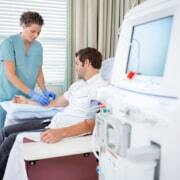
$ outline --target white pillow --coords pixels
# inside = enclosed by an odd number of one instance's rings
[[[103,78],[105,80],[109,82],[111,78],[113,65],[114,61],[114,57],[110,57],[112,58],[107,59],[102,62],[102,66],[100,71],[101,75]]]

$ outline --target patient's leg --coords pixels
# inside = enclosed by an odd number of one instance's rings
[[[22,104],[27,104],[36,105],[40,105],[38,103],[34,101],[23,96],[16,96],[12,99],[13,103]]]
[[[0,140],[1,140],[0,145],[1,147],[1,145],[5,139],[6,138],[10,135],[13,134],[27,131],[43,129],[44,128],[50,123],[49,121],[45,121],[45,119],[39,120],[35,118],[34,119],[34,120],[29,121],[20,123],[18,124],[10,125],[0,129],[0,135],[1,139]]]
[[[0,130],[1,137],[3,137],[3,139],[0,145],[0,180],[2,180],[5,170],[7,162],[9,155],[9,154],[14,143],[16,138],[17,134],[21,132],[28,131],[43,129],[49,124],[49,122],[45,122],[44,124],[43,120],[40,121],[34,120],[30,122],[26,122],[9,126],[6,127],[1,129]]]

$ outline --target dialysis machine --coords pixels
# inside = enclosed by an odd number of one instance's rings
[[[126,16],[121,28],[120,36],[115,58],[111,81],[111,85],[105,88],[99,89],[99,100],[103,102],[107,106],[97,116],[94,140],[98,146],[99,150],[99,180],[180,180],[180,144],[179,140],[180,134],[180,103],[179,99],[180,91],[180,33],[180,0],[149,0],[132,9]]]

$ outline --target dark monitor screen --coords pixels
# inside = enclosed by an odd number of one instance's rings
[[[167,57],[168,47],[170,38],[173,16],[169,16],[164,18],[144,23],[144,24],[137,25],[133,27],[131,40],[131,44],[129,52],[128,61],[126,71],[126,73],[132,71],[140,75],[151,76],[159,76],[159,77],[163,76]]]

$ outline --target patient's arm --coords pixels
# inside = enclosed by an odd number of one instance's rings
[[[36,105],[40,106],[40,104],[35,101],[34,101],[23,96],[19,96],[21,95],[17,96],[16,96],[12,99],[13,103],[22,104],[27,104]],[[60,97],[54,100],[50,101],[49,105],[47,106],[50,107],[64,107],[68,105],[68,100],[66,100],[64,96],[60,96]]]
[[[41,105],[36,102],[23,96],[16,96],[12,99],[13,103],[22,104],[26,104],[37,105]]]
[[[69,102],[63,95],[54,100],[50,102],[50,106],[53,107],[64,107],[68,105],[69,103]]]
[[[49,129],[44,132],[41,133],[41,140],[47,143],[55,143],[66,137],[68,137],[80,135],[90,133],[92,133],[93,129],[94,129],[95,121],[94,119],[90,119],[88,120],[84,120],[84,121],[68,127],[62,128],[53,129]]]

